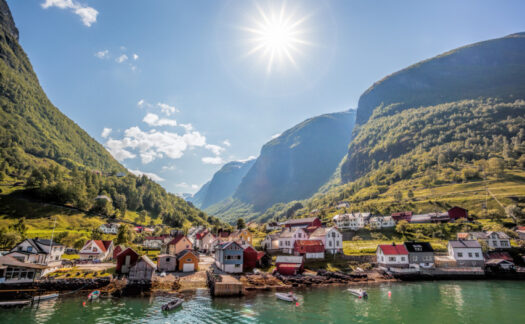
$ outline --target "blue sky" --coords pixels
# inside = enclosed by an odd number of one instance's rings
[[[286,1],[282,14],[293,33],[293,42],[288,39],[291,55],[270,62],[267,40],[254,40],[270,23],[264,23],[261,12],[271,18],[271,12],[280,12],[282,1],[66,0],[8,0],[20,34],[20,41],[27,53],[46,93],[56,106],[106,147],[130,170],[147,173],[173,193],[194,192],[226,162],[257,156],[262,145],[276,135],[309,117],[356,107],[360,94],[374,82],[389,74],[414,63],[460,46],[525,30],[524,1]]]

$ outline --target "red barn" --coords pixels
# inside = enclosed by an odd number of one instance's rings
[[[117,255],[116,272],[119,273],[123,273],[121,274],[129,273],[130,268],[136,263],[139,257],[138,253],[137,253],[131,248],[127,248],[119,254]]]
[[[119,253],[120,254],[124,249],[125,251],[125,246],[123,245],[118,245],[114,248],[113,253],[113,260],[117,260],[116,259]]]
[[[321,240],[296,240],[294,243],[294,254],[297,255],[303,256],[307,259],[320,259],[324,258],[325,247]]]
[[[391,215],[394,220],[396,223],[402,220],[406,220],[406,221],[410,222],[413,214],[411,211],[407,211],[403,212],[400,212],[394,213]]]
[[[467,218],[468,220],[468,210],[465,209],[457,206],[455,206],[448,211],[449,217],[452,220],[456,220],[462,218]]]
[[[243,270],[244,272],[253,270],[256,266],[258,259],[258,254],[256,250],[252,247],[250,246],[246,246],[248,247],[244,248],[243,255]]]
[[[304,258],[301,256],[278,256],[276,260],[276,267],[275,271],[283,275],[296,275],[302,273],[304,270]]]

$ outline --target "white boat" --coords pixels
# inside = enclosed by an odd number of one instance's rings
[[[38,296],[33,297],[33,301],[40,301],[52,299],[56,298],[60,295],[57,293],[53,293],[55,294],[50,294]]]
[[[289,292],[291,293],[275,293],[276,297],[279,299],[290,302],[298,301],[297,296],[296,297],[293,293]]]
[[[368,297],[367,292],[364,290],[360,288],[358,289],[354,289],[348,288],[350,289],[347,289],[350,293],[360,298],[364,298]]]

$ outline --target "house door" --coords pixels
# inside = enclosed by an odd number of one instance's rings
[[[193,272],[195,270],[194,263],[187,263],[183,264],[183,272]]]
[[[130,264],[131,260],[131,256],[126,254],[124,264],[122,265],[121,270],[122,273],[128,273],[129,271]]]

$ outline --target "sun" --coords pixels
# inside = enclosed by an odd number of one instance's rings
[[[305,39],[306,29],[304,24],[307,20],[307,16],[299,17],[293,13],[288,12],[284,4],[279,8],[270,8],[266,11],[257,6],[258,16],[253,19],[253,27],[242,28],[252,36],[248,40],[251,46],[247,55],[259,54],[262,59],[266,60],[266,69],[269,74],[278,66],[282,67],[287,63],[297,66],[296,57],[302,53],[304,47],[311,44]]]

